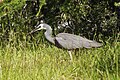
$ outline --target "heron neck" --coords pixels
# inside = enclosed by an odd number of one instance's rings
[[[50,28],[48,28],[45,33],[45,36],[48,41],[54,44],[55,44],[54,37],[52,37],[52,29]]]

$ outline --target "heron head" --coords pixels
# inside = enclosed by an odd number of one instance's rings
[[[29,33],[27,34],[31,34],[35,32],[43,29],[46,30],[48,28],[47,24],[43,23],[42,23],[37,26],[34,27],[36,28]]]
[[[42,29],[46,29],[46,27],[44,23],[42,23],[40,24],[34,28],[38,30],[37,31]]]

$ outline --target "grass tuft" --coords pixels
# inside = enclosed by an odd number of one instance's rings
[[[100,48],[86,49],[80,49],[75,56],[74,52],[72,53],[73,57],[73,62],[70,62],[70,58],[66,50],[59,49],[53,46],[43,45],[40,44],[38,45],[25,46],[25,44],[24,42],[18,45],[20,45],[19,47],[8,45],[7,44],[5,48],[0,47],[0,79],[3,80],[32,80],[30,79],[37,80],[100,80],[98,79],[107,80],[119,80],[120,78],[120,52],[119,54],[120,48],[120,44],[119,42],[115,42],[113,46],[112,46],[108,44]]]

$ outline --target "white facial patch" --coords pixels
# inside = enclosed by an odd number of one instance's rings
[[[37,26],[38,30],[45,29],[46,29],[44,26],[44,24],[41,24]]]
[[[44,24],[40,24],[39,27],[43,28]]]

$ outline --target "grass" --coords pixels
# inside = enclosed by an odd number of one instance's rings
[[[73,62],[70,62],[70,58],[66,50],[59,49],[53,46],[39,45],[38,47],[32,46],[28,47],[22,46],[22,45],[16,48],[16,47],[8,45],[5,46],[7,47],[1,48],[0,49],[0,80],[120,80],[120,44],[119,42],[115,42],[112,46],[108,44],[100,48],[92,49],[82,49],[78,51],[76,55],[75,56],[73,51],[72,55],[73,53]]]

